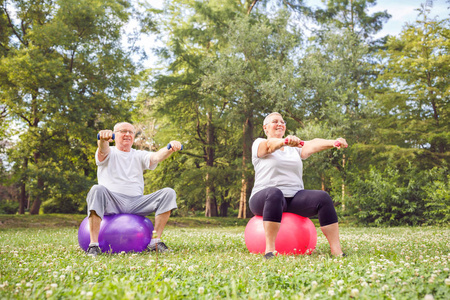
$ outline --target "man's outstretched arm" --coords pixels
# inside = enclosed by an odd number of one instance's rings
[[[167,148],[169,147],[164,147],[152,155],[150,161],[150,165],[153,165],[163,161],[169,157],[173,152],[179,151],[182,149],[182,145],[180,142],[176,141],[172,141],[168,144],[170,144],[170,149]]]

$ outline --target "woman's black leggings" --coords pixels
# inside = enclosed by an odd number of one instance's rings
[[[282,192],[278,188],[270,187],[256,193],[250,200],[249,206],[254,215],[263,216],[263,221],[281,222],[283,212],[290,212],[305,217],[310,217],[317,214],[319,219],[320,226],[326,226],[338,222],[336,211],[332,200],[328,193],[320,190],[301,190],[293,197],[285,198]]]

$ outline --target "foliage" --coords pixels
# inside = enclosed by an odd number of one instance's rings
[[[411,225],[434,224],[448,224],[448,187],[447,168],[435,168],[430,171],[421,169],[420,167],[414,167],[410,164],[405,170],[401,172],[397,169],[387,166],[383,171],[372,166],[369,172],[365,177],[359,178],[350,184],[352,198],[350,203],[349,214],[354,215],[358,221],[365,225],[381,225],[388,226]]]
[[[376,96],[380,116],[379,121],[384,124],[379,129],[383,141],[405,147],[420,147],[436,153],[449,153],[450,137],[449,103],[450,99],[450,80],[447,75],[450,71],[450,60],[449,19],[438,20],[429,18],[427,7],[423,6],[418,19],[415,23],[408,24],[402,32],[399,37],[389,37],[387,44],[387,49],[380,54],[384,59],[379,67],[383,70],[378,83],[379,92]]]
[[[450,176],[447,168],[434,168],[428,172],[429,179],[424,189],[426,193],[426,196],[424,200],[426,209],[424,215],[428,218],[425,224],[441,224],[446,225],[450,223]]]
[[[351,146],[341,151],[330,150],[314,155],[304,162],[306,188],[325,189],[343,209],[343,214],[354,213],[361,222],[372,225],[433,224],[448,222],[448,179],[445,175],[450,164],[449,89],[449,19],[430,19],[427,4],[420,7],[418,21],[406,25],[400,36],[374,41],[373,36],[390,16],[385,12],[370,11],[376,0],[328,0],[324,8],[310,8],[305,1],[254,1],[216,0],[198,1],[168,0],[162,10],[147,8],[151,4],[112,0],[22,1],[1,1],[0,24],[0,184],[14,190],[7,199],[19,200],[19,213],[24,213],[27,200],[32,202],[31,213],[48,212],[84,213],[86,192],[95,181],[95,133],[123,120],[134,122],[138,131],[135,148],[156,151],[172,140],[180,140],[186,148],[145,174],[146,194],[168,185],[177,191],[179,209],[174,213],[183,216],[198,215],[203,209],[206,216],[225,215],[236,212],[241,217],[253,183],[250,148],[255,137],[264,137],[261,124],[264,116],[273,111],[281,112],[288,123],[288,132],[304,139],[345,137]],[[140,34],[157,32],[164,45],[155,49],[160,63],[158,67],[138,74],[139,64],[131,59],[138,53],[133,45],[126,51],[121,44],[125,24],[134,16],[140,21],[139,30],[127,38],[134,39]],[[314,20],[317,28],[310,32],[300,24],[305,18]],[[149,10],[140,13],[141,5]]]
[[[83,1],[1,1],[1,23],[7,23],[4,42],[0,44],[1,51],[0,62],[0,105],[6,109],[8,122],[15,125],[20,131],[14,146],[9,148],[8,157],[15,177],[26,189],[26,195],[22,195],[20,201],[23,206],[24,197],[28,196],[32,203],[31,213],[38,214],[43,200],[47,211],[76,211],[80,200],[95,173],[92,154],[95,150],[95,133],[100,129],[110,126],[116,121],[129,118],[130,103],[128,98],[131,88],[136,85],[134,78],[134,66],[129,55],[120,47],[121,29],[129,17],[127,2],[111,0]],[[10,132],[8,139],[12,138],[14,133]]]
[[[202,197],[207,199],[205,206],[208,211],[208,198],[220,205],[233,207],[236,203],[233,199],[239,198],[243,174],[248,182],[251,177],[249,154],[254,135],[262,130],[254,125],[261,122],[261,116],[269,112],[275,104],[275,99],[281,102],[287,97],[293,96],[283,88],[291,86],[292,61],[291,57],[293,49],[299,40],[298,34],[289,32],[288,15],[284,12],[280,12],[272,19],[260,14],[253,14],[249,17],[240,13],[235,1],[230,1],[225,5],[217,6],[215,1],[210,1],[203,4],[197,2],[183,6],[169,5],[166,11],[174,14],[182,9],[187,9],[186,20],[171,19],[166,30],[171,32],[167,46],[160,51],[161,57],[167,58],[169,65],[168,72],[162,72],[156,76],[147,95],[142,97],[143,105],[152,107],[152,117],[157,117],[160,129],[155,137],[156,141],[173,139],[177,136],[183,140],[187,141],[185,155],[190,157],[182,160],[188,168],[177,168],[174,162],[169,163],[182,174],[176,177],[183,195],[189,195],[191,208],[198,209]],[[152,178],[147,181],[153,187],[155,182],[163,183],[159,172],[153,172],[146,175]],[[166,175],[166,184],[173,184],[172,178]]]
[[[319,23],[332,24],[337,27],[349,29],[361,37],[367,39],[381,30],[384,22],[386,22],[391,17],[386,10],[381,12],[375,12],[371,15],[369,12],[369,8],[374,6],[377,1],[375,0],[329,0],[323,2],[327,5],[325,9],[319,8],[313,9],[309,8],[305,9],[306,13],[311,16]]]
[[[261,255],[249,254],[244,244],[244,226],[225,227],[200,228],[169,227],[164,234],[164,241],[174,250],[173,254],[163,255],[148,252],[97,256],[96,260],[86,256],[78,245],[76,228],[14,229],[1,230],[0,241],[0,275],[0,292],[4,298],[25,299],[59,298],[82,299],[90,298],[151,299],[213,299],[217,298],[248,299],[308,299],[423,299],[427,295],[431,295],[436,299],[448,299],[450,295],[449,278],[450,258],[448,254],[449,228],[422,228],[340,228],[341,239],[348,256],[344,258],[329,257],[329,245],[319,229],[316,252],[308,256],[277,256],[274,260],[265,261]]]
[[[0,214],[15,214],[18,212],[19,204],[17,201],[10,200],[6,200],[2,199],[1,201],[0,199]]]

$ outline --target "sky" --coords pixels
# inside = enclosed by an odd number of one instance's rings
[[[376,0],[377,4],[369,9],[369,12],[374,12],[387,10],[391,17],[388,22],[384,24],[382,32],[378,35],[383,36],[388,34],[393,35],[397,35],[401,32],[403,25],[407,22],[413,22],[416,20],[418,13],[416,9],[420,8],[421,4],[425,4],[426,0]],[[433,0],[433,5],[431,9],[431,17],[438,16],[442,18],[449,17],[450,15],[450,2],[445,0]],[[312,7],[323,6],[322,0],[304,0],[307,5]],[[150,4],[156,7],[162,7],[163,0],[148,0]]]
[[[370,13],[387,10],[391,17],[388,22],[384,23],[383,28],[375,37],[376,38],[382,37],[388,35],[398,36],[402,30],[403,26],[407,23],[412,23],[417,19],[418,13],[417,9],[420,8],[422,4],[426,2],[426,0],[376,0],[377,4],[369,9]],[[441,19],[450,17],[450,3],[446,0],[434,0],[430,15],[431,18],[437,16]],[[155,66],[157,58],[153,56],[150,49],[146,49],[148,50],[149,57],[148,61],[143,64],[147,67],[151,67]],[[308,6],[315,7],[323,7],[322,0],[305,0],[305,2]],[[154,7],[162,8],[163,0],[146,0]]]

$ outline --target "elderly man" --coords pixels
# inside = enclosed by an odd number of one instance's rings
[[[101,221],[104,215],[127,213],[145,216],[155,212],[155,229],[157,237],[152,239],[148,249],[155,251],[157,247],[159,252],[169,251],[168,247],[161,241],[161,235],[173,209],[177,208],[175,191],[170,188],[165,188],[148,195],[144,195],[144,181],[143,174],[144,170],[154,170],[158,164],[170,156],[173,152],[181,150],[182,144],[177,141],[170,141],[170,147],[165,147],[156,152],[151,152],[132,149],[135,136],[135,128],[131,123],[121,122],[114,125],[114,132],[110,130],[101,130],[98,135],[98,148],[95,154],[97,169],[98,184],[92,187],[87,196],[87,211],[89,219],[90,237],[90,244],[86,254],[95,257],[101,253],[99,246],[98,239]],[[113,141],[113,133],[115,137],[115,147],[108,144]]]

